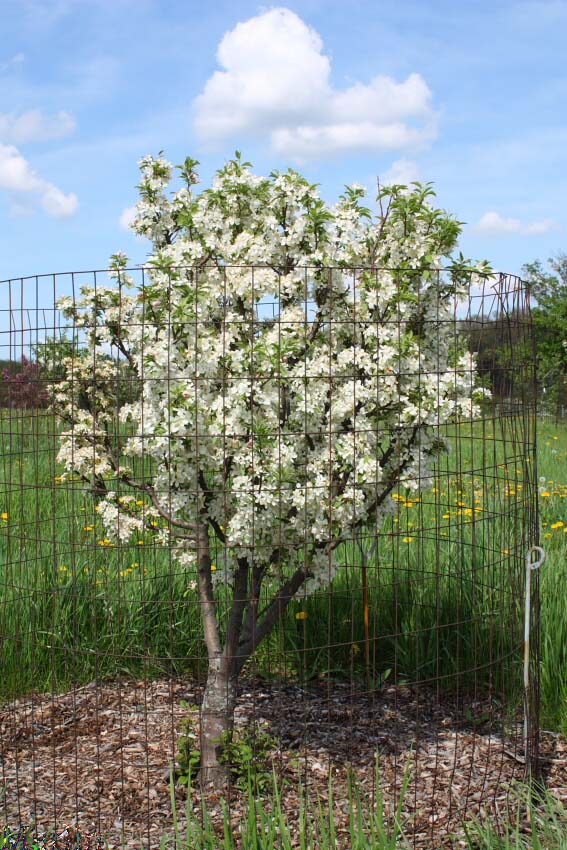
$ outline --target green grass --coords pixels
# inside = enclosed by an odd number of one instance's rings
[[[567,425],[556,425],[551,422],[542,422],[539,427],[538,468],[540,496],[541,542],[546,551],[546,562],[541,571],[541,695],[542,721],[543,727],[567,733],[567,534],[564,530],[567,526]]]
[[[529,507],[534,477],[522,444],[531,437],[522,418],[508,417],[451,430],[452,452],[439,457],[435,485],[417,496],[402,490],[392,501],[394,512],[381,528],[376,551],[367,562],[369,598],[369,664],[366,660],[360,545],[353,543],[339,547],[340,571],[331,588],[291,605],[282,625],[260,648],[250,668],[265,676],[320,677],[337,676],[375,685],[387,681],[428,683],[442,691],[487,693],[515,710],[518,705],[521,669],[522,587],[526,546],[535,537]],[[0,634],[13,639],[5,642],[0,697],[8,698],[28,690],[63,690],[71,684],[120,675],[205,674],[205,658],[197,601],[189,586],[194,576],[181,570],[147,535],[127,546],[108,546],[92,498],[79,483],[60,483],[53,423],[46,414],[4,411],[0,420],[0,516],[0,578],[3,587],[0,603]],[[567,729],[567,628],[565,563],[567,533],[550,525],[567,520],[567,434],[553,425],[540,423],[538,474],[546,479],[541,499],[544,539],[549,558],[542,572],[542,708],[546,726]],[[219,611],[223,621],[229,594],[219,589]],[[371,537],[361,543],[367,552]]]
[[[307,801],[303,786],[299,785],[299,808],[291,822],[282,805],[282,790],[275,774],[266,795],[258,796],[250,783],[245,798],[245,815],[239,821],[235,832],[225,800],[223,804],[222,839],[215,829],[203,798],[200,813],[194,812],[191,793],[187,797],[185,817],[186,826],[185,835],[181,833],[172,782],[170,786],[174,831],[173,839],[163,836],[161,848],[171,847],[175,850],[233,850],[238,847],[242,850],[291,850],[299,846],[303,850],[335,850],[341,848],[352,850],[402,850],[411,846],[404,839],[402,810],[410,772],[406,771],[396,811],[387,817],[379,790],[373,805],[369,806],[366,790],[360,788],[353,778],[348,783],[348,826],[346,836],[339,826],[335,808],[332,777],[329,781],[327,800]],[[379,776],[377,767],[376,788],[380,788]]]
[[[371,804],[367,794],[353,779],[349,784],[346,828],[338,821],[331,778],[326,800],[313,803],[307,800],[305,792],[299,785],[299,806],[291,821],[282,804],[282,792],[275,775],[269,792],[258,797],[250,785],[244,801],[244,814],[235,825],[224,799],[222,824],[215,826],[202,797],[200,809],[194,807],[192,795],[188,794],[183,820],[177,808],[171,783],[172,834],[162,835],[159,850],[294,850],[298,847],[302,850],[409,850],[414,846],[411,837],[411,823],[403,816],[403,804],[407,786],[403,784],[396,812],[387,814],[380,793],[380,780],[377,772],[375,787],[379,790]],[[460,833],[450,838],[451,847],[469,850],[567,850],[567,809],[547,791],[537,795],[526,786],[517,786],[509,802],[508,820],[469,821]],[[37,836],[31,827],[10,828],[7,824],[0,836],[1,846],[7,850],[51,850],[62,845],[62,839],[56,846],[53,831]],[[79,833],[75,839],[65,841],[65,850],[104,850],[108,845],[105,836]],[[439,850],[439,845],[431,844],[427,850]],[[447,850],[446,840],[442,847]]]

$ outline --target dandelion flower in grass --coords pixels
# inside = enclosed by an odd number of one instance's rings
[[[0,515],[1,519],[4,520],[8,520],[9,516],[10,515],[6,512],[2,512]]]
[[[553,536],[551,532],[547,532],[544,534],[544,538],[548,539],[553,537],[551,536]]]
[[[89,532],[93,530],[94,528],[94,526],[92,525],[87,525],[89,526],[84,526],[83,529],[84,531]]]
[[[442,518],[445,519],[450,519],[450,513],[445,513]]]
[[[557,521],[557,522],[551,524],[551,528],[555,530],[556,529],[563,528],[565,524],[561,521]]]
[[[307,612],[303,611],[300,611],[296,613],[295,618],[298,620],[306,620],[308,615],[307,616]]]
[[[414,538],[411,536],[407,536],[402,539],[402,542],[408,544],[413,542]]]
[[[57,568],[59,572],[64,572],[68,570],[68,567],[65,565],[61,565]]]
[[[501,552],[504,555],[510,555],[510,550],[508,549],[502,549]]]
[[[216,571],[217,569],[217,565],[213,564],[212,563],[210,568],[212,572]]]
[[[547,498],[551,496],[551,493],[547,490],[540,493],[540,496],[544,498]]]

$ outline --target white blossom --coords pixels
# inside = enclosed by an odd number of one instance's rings
[[[58,457],[68,475],[77,475],[100,489],[99,514],[109,536],[125,543],[143,531],[170,548],[178,564],[191,573],[197,570],[197,552],[188,530],[206,514],[209,529],[224,553],[210,576],[216,585],[231,583],[240,558],[276,577],[288,574],[299,552],[307,575],[297,595],[317,591],[335,576],[335,544],[369,522],[376,527],[391,508],[390,492],[401,482],[412,492],[429,485],[438,423],[476,415],[480,398],[473,356],[454,352],[454,301],[463,294],[470,276],[463,270],[442,274],[443,259],[453,249],[458,229],[449,217],[431,208],[426,191],[391,191],[387,215],[372,218],[360,203],[364,188],[353,183],[333,208],[323,203],[317,189],[294,171],[259,177],[237,158],[217,173],[210,189],[194,196],[195,172],[188,174],[186,186],[167,197],[173,167],[161,157],[140,160],[142,178],[134,230],[152,240],[154,251],[147,267],[144,291],[135,289],[123,255],[114,254],[110,287],[83,288],[77,301],[65,296],[58,304],[63,314],[86,332],[85,348],[63,362],[67,374],[54,393],[54,403],[64,422]],[[122,364],[139,382],[139,398],[121,398],[118,361],[107,354],[108,347],[121,352]],[[261,315],[261,300],[271,300],[273,314]],[[126,489],[138,490],[138,499],[116,495]],[[474,270],[475,280],[488,272],[481,265]],[[143,459],[146,479],[138,478]]]

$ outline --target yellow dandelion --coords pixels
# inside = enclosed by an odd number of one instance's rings
[[[560,521],[558,521],[556,522],[551,524],[551,528],[554,529],[558,529],[564,527],[564,522]]]
[[[83,529],[84,531],[89,532],[93,530],[95,526],[91,525],[86,525],[88,526],[84,526]]]
[[[306,620],[308,616],[306,611],[301,611],[296,613],[295,618],[298,620]]]
[[[508,555],[510,554],[510,550],[508,549],[502,549],[501,552],[504,555]]]
[[[546,498],[550,497],[551,495],[552,494],[548,491],[544,491],[540,493],[541,497]]]
[[[9,516],[10,515],[6,512],[2,512],[0,515],[1,519],[4,520],[8,520]]]
[[[402,538],[402,542],[408,544],[412,542],[413,542],[414,538],[410,536],[409,536]]]
[[[217,571],[217,565],[213,564],[212,563],[210,568],[212,572]]]
[[[142,500],[137,500],[136,503],[137,506],[141,506],[144,505],[144,501]]]
[[[445,519],[449,519],[451,515],[449,514],[451,513],[445,513],[442,518]]]
[[[69,568],[65,565],[58,566],[58,571],[63,572],[67,571],[68,569]]]
[[[144,545],[144,541],[142,540],[138,540],[137,543],[137,545],[141,546]]]
[[[55,475],[54,480],[57,483],[61,483],[63,479],[62,480],[62,476],[56,476]]]
[[[551,536],[553,536],[551,532],[547,532],[544,534],[544,538],[548,539],[553,537]]]

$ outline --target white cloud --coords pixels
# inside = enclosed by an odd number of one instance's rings
[[[73,193],[66,194],[59,188],[51,184],[46,184],[41,199],[41,204],[49,216],[57,218],[65,218],[74,215],[78,209],[78,201],[77,196]]]
[[[121,228],[128,231],[133,221],[136,216],[137,210],[136,205],[125,208],[122,212],[119,219],[119,224]]]
[[[357,83],[340,91],[330,83],[331,65],[329,58],[323,54],[323,43],[317,32],[305,24],[296,14],[285,8],[276,8],[241,23],[225,34],[217,50],[217,59],[223,70],[215,71],[195,101],[195,131],[204,142],[214,142],[239,133],[262,136],[268,134],[275,151],[299,160],[342,152],[416,148],[432,140],[436,134],[436,117],[430,105],[431,93],[421,75],[414,73],[401,83],[386,76],[376,76],[368,83]]]
[[[52,117],[45,115],[39,108],[25,112],[18,116],[12,113],[0,113],[0,141],[9,144],[19,144],[32,141],[44,141],[52,139],[59,139],[67,136],[74,131],[76,126],[74,118],[67,112],[61,111]]]
[[[487,235],[516,234],[525,235],[540,235],[557,228],[557,224],[554,220],[547,218],[542,220],[524,223],[520,219],[512,218],[505,218],[498,213],[493,211],[489,211],[483,215],[475,227],[477,232]]]
[[[78,197],[73,193],[66,194],[56,186],[38,175],[31,167],[29,163],[13,145],[0,144],[0,188],[13,193],[31,193],[39,202],[49,216],[59,218],[71,216],[78,210]],[[18,209],[20,205],[16,201],[15,208]]]
[[[418,164],[412,160],[402,158],[393,162],[390,168],[381,177],[380,181],[383,185],[402,184],[407,185],[420,180],[420,170]]]
[[[3,73],[13,68],[16,68],[22,65],[25,60],[25,54],[21,52],[18,52],[5,61],[0,63],[0,73]]]

